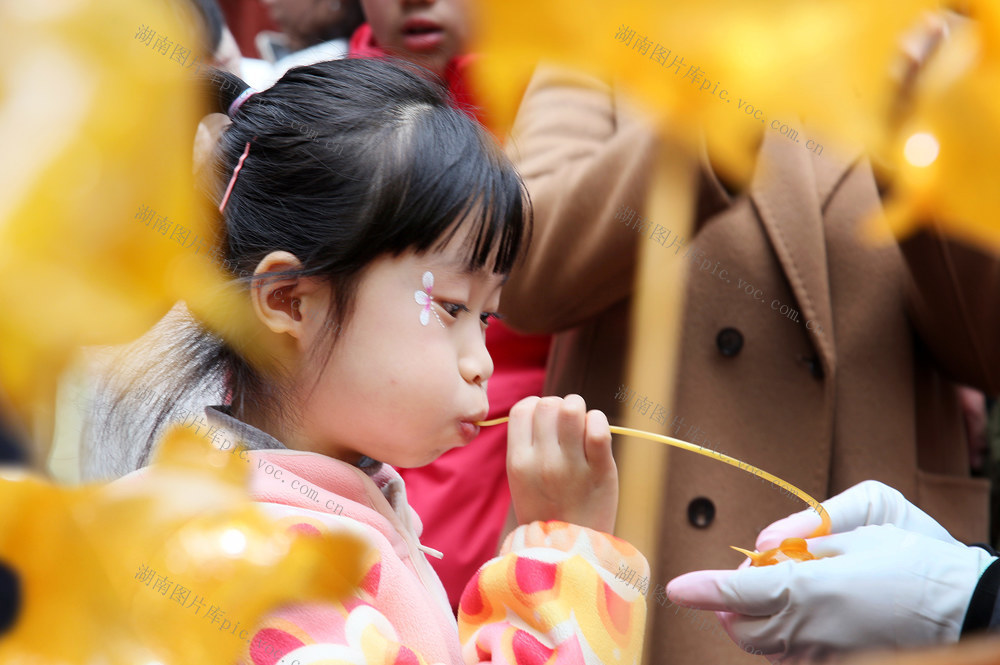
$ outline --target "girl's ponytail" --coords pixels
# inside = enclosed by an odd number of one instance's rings
[[[233,117],[241,104],[236,104],[239,99],[245,100],[257,92],[248,84],[236,75],[225,71],[212,68],[206,68],[203,78],[203,91],[205,99],[209,101],[209,111],[225,114]]]

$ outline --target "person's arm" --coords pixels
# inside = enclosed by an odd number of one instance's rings
[[[650,180],[656,146],[653,130],[623,106],[620,98],[609,86],[589,77],[554,68],[540,67],[524,96],[507,150],[525,181],[534,206],[534,231],[526,259],[516,267],[502,294],[501,309],[513,329],[533,333],[550,333],[571,328],[630,295],[639,234],[614,217],[626,206],[641,216]]]

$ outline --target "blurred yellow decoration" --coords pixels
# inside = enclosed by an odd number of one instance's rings
[[[894,185],[886,207],[889,225],[897,235],[903,235],[932,220],[944,231],[967,242],[983,245],[1000,254],[1000,189],[997,185],[997,176],[1000,172],[1000,33],[998,26],[999,1],[970,3],[975,21],[954,23],[917,81],[911,111],[892,140],[883,161]]]
[[[212,448],[204,439],[180,427],[166,435],[153,466],[109,484],[65,490],[11,469],[0,473],[0,561],[20,578],[22,602],[16,625],[0,637],[0,663],[104,663],[108,665],[203,665],[235,662],[244,651],[255,622],[269,610],[287,602],[340,598],[358,586],[368,547],[351,535],[304,536],[278,527],[247,499],[244,486],[250,467],[236,455]]]
[[[801,119],[824,130],[824,137],[873,145],[886,133],[885,120],[895,96],[888,75],[899,52],[898,37],[917,21],[923,10],[938,6],[931,0],[830,0],[805,3],[798,0],[761,0],[750,3],[733,0],[707,0],[696,3],[626,0],[610,5],[589,0],[551,0],[542,4],[516,0],[482,0],[479,24],[484,26],[475,48],[483,54],[478,91],[499,131],[509,127],[533,64],[540,59],[573,66],[622,84],[666,128],[693,148],[700,132],[705,132],[714,161],[735,177],[747,176],[762,131],[776,131]],[[797,137],[805,150],[806,138]]]
[[[916,82],[906,103],[902,103],[899,70],[905,62],[903,38],[929,23],[932,10],[943,16],[942,3],[929,0],[762,0],[750,3],[733,0],[707,0],[697,3],[624,0],[613,4],[565,0],[531,3],[520,0],[482,0],[480,22],[483,28],[474,47],[484,56],[478,66],[477,90],[499,134],[511,125],[523,89],[536,62],[544,60],[573,66],[622,85],[680,145],[690,151],[704,134],[714,164],[736,182],[748,178],[762,131],[776,131],[820,157],[839,146],[861,146],[874,154],[892,177],[893,195],[886,208],[891,226],[900,236],[937,217],[943,229],[959,237],[997,250],[1000,246],[1000,189],[995,184],[1000,154],[1000,0],[968,0],[954,5],[972,19],[972,26],[952,25],[937,52],[911,66]],[[928,166],[917,165],[909,157],[928,136],[937,144],[938,154]]]
[[[206,255],[213,237],[195,203],[191,167],[192,142],[201,112],[192,76],[200,42],[190,27],[179,24],[180,9],[158,0],[51,0],[30,2],[0,1],[0,8],[0,198],[0,385],[23,420],[51,399],[56,379],[75,346],[119,343],[139,336],[181,298],[195,309],[222,313],[221,305],[208,305],[222,279]],[[154,31],[163,41],[146,43],[136,38],[144,26]],[[159,229],[140,215],[152,210]]]

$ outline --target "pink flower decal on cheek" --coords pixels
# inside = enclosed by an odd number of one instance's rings
[[[424,290],[415,292],[414,297],[417,304],[423,306],[420,316],[420,323],[425,326],[428,325],[430,315],[432,312],[442,327],[445,327],[437,313],[432,308],[433,298],[431,294],[434,280],[433,275],[430,271],[426,271],[423,275],[422,282]]]

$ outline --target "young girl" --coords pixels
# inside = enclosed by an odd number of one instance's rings
[[[424,523],[424,542],[444,552],[444,558],[430,561],[446,589],[455,614],[467,581],[483,563],[495,556],[503,534],[515,525],[510,519],[511,499],[506,470],[507,426],[502,425],[484,429],[471,447],[449,451],[427,466],[399,470],[406,485],[410,503]],[[351,56],[383,58],[391,55],[431,69],[445,81],[456,106],[481,122],[485,121],[467,80],[468,64],[476,57],[466,52],[467,36],[475,26],[475,14],[465,0],[427,0],[417,3],[406,0],[362,0],[366,22],[358,28],[351,40]],[[542,395],[551,336],[545,335],[520,335],[501,322],[494,322],[486,332],[486,345],[494,363],[494,373],[489,383],[490,419],[506,415],[517,401],[529,395]],[[478,470],[474,477],[466,472],[470,467]]]
[[[228,403],[204,409],[215,441],[240,441],[247,449],[254,497],[290,529],[364,531],[376,553],[356,594],[340,603],[305,603],[280,609],[242,637],[249,643],[245,661],[257,665],[339,663],[635,663],[640,656],[646,602],[636,582],[649,575],[644,558],[630,545],[611,536],[618,491],[607,420],[576,396],[523,399],[511,412],[508,466],[519,526],[506,541],[501,556],[486,563],[467,584],[457,628],[444,593],[419,544],[421,528],[393,466],[419,466],[474,438],[488,409],[486,386],[494,368],[483,341],[504,281],[530,231],[530,211],[520,178],[489,136],[473,120],[450,106],[447,91],[409,70],[380,61],[349,59],[293,69],[267,92],[236,96],[233,76],[219,74],[220,107],[232,111],[233,123],[221,140],[218,199],[224,214],[220,261],[244,286],[272,360],[263,369],[203,331],[177,337],[171,361],[147,378],[177,377],[175,390],[214,374],[226,379]],[[313,127],[316,139],[292,128]]]

